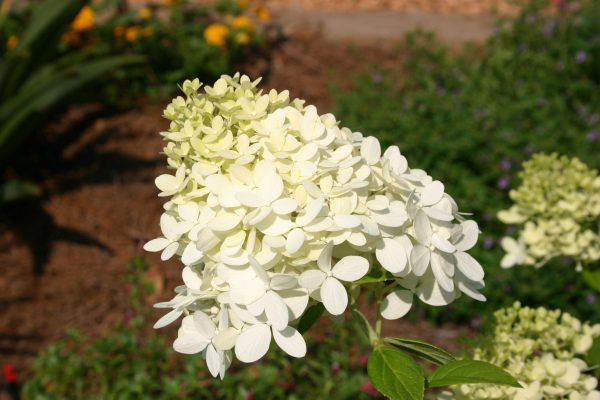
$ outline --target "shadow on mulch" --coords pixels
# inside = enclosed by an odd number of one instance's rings
[[[44,272],[44,267],[48,261],[55,241],[64,241],[69,243],[96,247],[110,255],[113,254],[108,246],[93,236],[77,229],[59,225],[53,217],[42,205],[50,197],[76,190],[84,185],[112,184],[117,176],[128,180],[138,171],[157,167],[161,164],[159,159],[149,161],[144,159],[124,154],[119,151],[101,151],[102,146],[107,144],[113,134],[117,134],[125,137],[134,135],[122,127],[112,132],[101,132],[81,144],[82,133],[90,130],[98,118],[107,118],[115,114],[114,110],[95,105],[90,105],[76,111],[71,120],[64,118],[45,135],[38,135],[24,145],[27,150],[22,156],[11,161],[11,170],[18,171],[18,179],[42,183],[43,196],[35,198],[29,198],[4,205],[0,210],[0,228],[10,230],[16,234],[19,240],[26,244],[33,257],[33,273],[38,276]],[[65,149],[70,150],[65,155]]]

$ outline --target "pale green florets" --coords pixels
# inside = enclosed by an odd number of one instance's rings
[[[523,171],[519,174],[523,183],[509,194],[515,204],[509,209],[498,212],[498,218],[504,223],[522,225],[518,240],[507,238],[502,239],[502,246],[507,253],[502,262],[502,266],[506,268],[521,264],[541,266],[550,259],[557,256],[568,256],[577,261],[578,268],[583,264],[593,262],[600,259],[600,237],[599,233],[600,211],[600,178],[595,170],[589,168],[576,158],[554,155],[538,154],[523,164]]]
[[[589,367],[580,359],[591,347],[595,337],[600,336],[600,325],[591,325],[581,322],[567,313],[563,313],[559,310],[548,310],[542,307],[535,309],[523,307],[517,302],[510,308],[500,310],[495,313],[495,329],[483,339],[481,347],[475,349],[473,358],[488,361],[503,368],[517,378],[523,387],[522,389],[496,385],[461,385],[456,388],[454,395],[455,400],[473,399],[534,400],[582,399],[591,400],[600,399],[600,392],[596,391],[597,379],[585,372]]]

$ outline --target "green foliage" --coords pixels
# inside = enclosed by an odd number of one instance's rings
[[[587,362],[590,367],[595,368],[595,373],[597,377],[599,370],[598,369],[600,366],[600,337],[595,338],[591,348],[588,351],[585,357],[585,361]]]
[[[412,338],[395,337],[393,338],[385,338],[384,341],[388,344],[402,350],[420,357],[424,359],[439,365],[443,365],[456,359],[449,353],[431,344],[421,340]]]
[[[93,6],[98,13],[103,13],[108,16],[88,32],[75,33],[71,42],[65,45],[65,51],[83,49],[99,56],[122,54],[143,54],[149,62],[135,70],[116,70],[111,75],[111,81],[103,85],[104,92],[111,103],[127,105],[140,96],[148,96],[153,99],[161,99],[171,94],[183,80],[199,77],[204,82],[214,80],[224,73],[233,74],[234,65],[250,54],[256,55],[260,53],[260,46],[265,40],[260,28],[260,23],[250,10],[246,12],[234,1],[222,0],[213,5],[200,5],[190,0],[182,0],[167,4],[156,3],[143,8],[119,9],[115,0],[105,0]],[[210,43],[205,34],[206,29],[215,24],[223,25],[227,34],[223,44]],[[247,18],[252,25],[248,27],[233,26],[236,17]],[[246,38],[247,42],[241,42],[239,38]]]
[[[313,325],[323,314],[325,310],[323,303],[318,303],[309,307],[302,315],[298,323],[297,330],[302,334],[308,331]]]
[[[383,338],[384,342],[393,346],[376,345],[369,358],[368,367],[369,377],[377,390],[392,400],[420,400],[424,398],[426,388],[434,388],[459,384],[485,384],[506,385],[516,387],[521,387],[514,377],[501,368],[487,362],[476,360],[457,360],[447,352],[423,341],[405,338]],[[427,378],[420,365],[410,356],[406,354],[404,350],[434,362],[440,366]]]
[[[10,180],[0,185],[0,205],[5,204],[25,198],[38,197],[41,193],[41,189],[37,186],[29,182],[22,181],[16,180]]]
[[[422,400],[424,397],[424,385],[425,379],[422,368],[409,356],[403,352],[394,348],[385,346],[376,347],[369,358],[368,369],[369,376],[377,389],[387,397],[393,400]]]
[[[453,360],[441,366],[434,371],[428,379],[428,387],[439,387],[460,384],[487,383],[493,384],[506,385],[517,387],[521,387],[514,377],[501,368],[487,362],[476,360]]]
[[[198,355],[186,356],[174,353],[170,345],[171,337],[147,328],[154,315],[150,315],[146,298],[154,289],[146,274],[149,265],[141,258],[136,258],[129,265],[129,280],[132,306],[132,318],[99,337],[95,338],[76,331],[69,332],[65,340],[52,344],[34,360],[33,377],[24,384],[23,398],[28,400],[77,399],[189,399],[264,399],[268,400],[287,399],[294,400],[330,398],[367,400],[374,397],[369,385],[363,357],[367,343],[355,334],[357,326],[347,324],[321,329],[319,333],[307,336],[311,357],[295,359],[286,356],[280,351],[273,351],[261,362],[254,365],[238,365],[221,381],[210,376],[204,362]]]
[[[582,276],[585,282],[593,289],[598,292],[600,292],[600,270],[586,270],[582,271]]]
[[[140,57],[130,56],[116,56],[91,59],[87,58],[76,59],[68,55],[61,55],[58,48],[62,36],[80,9],[88,0],[47,0],[37,5],[15,48],[6,52],[0,61],[0,162],[4,161],[39,125],[43,118],[52,110],[66,103],[69,97],[78,90],[112,70],[141,61]],[[0,31],[4,31],[9,17],[3,15],[0,19]]]
[[[473,254],[487,270],[485,294],[489,301],[474,308],[469,300],[460,299],[448,307],[426,310],[435,319],[471,320],[479,325],[479,318],[518,299],[525,304],[559,307],[585,319],[599,320],[594,296],[568,261],[556,259],[541,271],[530,268],[501,269],[498,265],[503,254],[498,240],[512,231],[494,217],[497,212],[510,206],[507,189],[515,186],[520,164],[534,152],[555,152],[577,157],[593,168],[599,168],[600,114],[600,2],[583,0],[579,7],[551,13],[545,11],[548,2],[534,1],[514,22],[499,25],[497,33],[482,46],[470,47],[456,54],[449,51],[427,34],[419,33],[409,36],[402,51],[403,67],[401,71],[378,70],[358,76],[351,91],[337,93],[337,114],[346,126],[381,139],[384,144],[397,144],[415,168],[424,168],[435,178],[446,183],[448,192],[461,204],[467,204],[483,232],[480,244]]]

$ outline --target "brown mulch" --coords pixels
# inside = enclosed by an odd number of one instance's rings
[[[136,255],[144,255],[158,270],[165,289],[157,298],[168,299],[180,278],[180,268],[175,261],[163,263],[156,254],[146,254],[142,249],[143,242],[157,236],[162,203],[153,184],[154,177],[165,171],[164,160],[160,154],[163,144],[158,132],[167,128],[167,122],[161,117],[163,105],[149,105],[117,115],[108,115],[100,105],[73,108],[50,123],[35,142],[23,148],[12,174],[37,181],[44,190],[43,197],[0,208],[0,363],[13,363],[22,378],[30,374],[30,364],[37,352],[64,336],[65,330],[77,327],[93,335],[99,335],[131,314],[125,275],[127,262]],[[295,35],[273,52],[270,66],[252,63],[245,67],[245,71],[268,70],[265,88],[288,88],[293,96],[304,98],[324,112],[331,110],[333,104],[328,87],[333,81],[348,88],[351,75],[365,68],[364,60],[394,68],[398,65],[396,50],[392,47],[359,46],[323,42],[315,32]],[[419,337],[453,349],[461,330],[451,327],[431,329],[424,321],[415,323],[404,320],[387,326],[396,334]]]

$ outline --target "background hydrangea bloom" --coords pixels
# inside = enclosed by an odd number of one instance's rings
[[[398,319],[410,310],[415,294],[422,302],[439,307],[450,303],[462,293],[479,300],[486,300],[478,291],[484,287],[482,266],[466,252],[476,244],[479,231],[476,222],[463,219],[453,199],[444,192],[444,185],[421,170],[409,168],[406,159],[395,145],[383,151],[377,139],[340,127],[332,114],[319,115],[315,107],[289,98],[288,91],[263,93],[247,76],[223,76],[201,94],[198,80],[183,83],[184,97],[176,97],[164,112],[171,123],[168,131],[161,133],[168,142],[164,150],[173,173],[159,176],[155,181],[162,197],[169,197],[161,222],[162,236],[145,244],[148,251],[161,251],[163,261],[175,255],[182,257],[184,285],[177,288],[175,299],[156,306],[173,309],[155,324],[161,327],[185,315],[174,350],[186,353],[202,353],[213,375],[222,377],[234,354],[241,362],[254,362],[266,353],[272,338],[281,349],[295,358],[306,354],[305,340],[293,325],[311,302],[323,302],[330,315],[342,315],[349,303],[347,287],[380,267],[394,284],[388,286],[381,312],[385,318]]]
[[[600,219],[600,178],[595,170],[589,168],[576,158],[570,158],[553,154],[537,154],[529,161],[523,163],[523,170],[520,174],[521,184],[518,188],[510,191],[510,197],[516,203],[509,209],[498,212],[498,217],[503,223],[523,225],[517,240],[508,237],[502,239],[502,247],[507,253],[502,262],[502,266],[506,268],[521,264],[541,266],[550,259],[557,256],[569,256],[576,260],[580,269],[582,264],[593,262],[600,259],[600,237],[597,224]]]
[[[535,309],[523,307],[517,302],[512,307],[500,310],[495,313],[495,327],[492,333],[482,339],[482,345],[474,350],[474,358],[491,362],[503,368],[517,378],[524,387],[520,389],[507,386],[491,385],[460,385],[456,387],[453,398],[457,400],[468,399],[476,400],[481,399],[551,400],[568,399],[595,400],[600,399],[600,392],[596,390],[598,380],[589,373],[587,364],[580,358],[591,348],[594,338],[600,336],[600,325],[590,325],[558,310],[549,310],[542,307]]]

